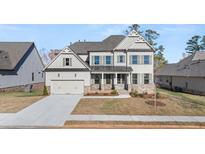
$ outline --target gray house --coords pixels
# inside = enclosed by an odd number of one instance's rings
[[[156,75],[156,83],[161,86],[161,87],[178,91],[182,91],[191,93],[205,95],[205,52],[201,51],[187,57],[177,63],[173,64],[168,64],[156,72],[155,77]]]
[[[44,81],[44,76],[42,71],[44,67],[44,65],[38,52],[33,42],[0,42],[0,91],[4,91],[20,89],[27,87],[31,85],[34,87],[37,87],[43,85]]]

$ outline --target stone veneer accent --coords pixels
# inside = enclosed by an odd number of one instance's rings
[[[131,87],[131,91],[138,91],[138,93],[143,93],[147,92],[149,94],[153,94],[155,92],[155,88],[154,84],[149,84],[137,85],[133,84],[129,86],[129,91]]]

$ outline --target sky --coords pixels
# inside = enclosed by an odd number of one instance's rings
[[[47,52],[51,49],[61,49],[70,44],[70,42],[74,42],[79,40],[84,41],[84,40],[89,41],[100,41],[110,35],[117,35],[123,34],[124,30],[126,30],[129,25],[127,24],[103,24],[105,25],[99,24],[77,24],[79,25],[72,24],[64,25],[60,24],[46,25],[16,25],[0,25],[0,41],[11,41],[35,42],[36,45],[39,51]],[[186,42],[194,35],[198,35],[202,36],[205,35],[205,25],[185,25],[175,24],[177,25],[171,24],[140,24],[142,30],[151,29],[157,31],[160,35],[157,41],[159,45],[163,45],[165,48],[165,54],[164,52],[165,57],[168,61],[168,63],[174,63],[179,61],[182,57],[183,52],[185,52]]]

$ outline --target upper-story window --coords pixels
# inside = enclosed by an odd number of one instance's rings
[[[71,66],[71,63],[72,59],[70,58],[63,58],[63,66]]]
[[[148,55],[144,55],[144,64],[150,64],[150,56]]]
[[[109,64],[107,65],[111,64],[111,56],[106,56],[105,58],[106,58],[105,62],[107,63],[105,64]]]
[[[131,58],[131,64],[138,64],[138,56],[136,55],[132,55]]]
[[[95,65],[99,65],[100,63],[100,56],[94,56],[94,63]]]
[[[123,55],[118,55],[117,58],[117,63],[124,63],[125,61],[125,56]]]

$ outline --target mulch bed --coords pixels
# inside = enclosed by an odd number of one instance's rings
[[[84,96],[118,96],[120,94],[116,94],[106,93],[88,93]]]
[[[150,101],[145,101],[146,104],[154,106],[155,105],[155,101],[153,100],[148,100]],[[156,103],[157,106],[166,106],[166,104],[162,102],[158,101]]]

